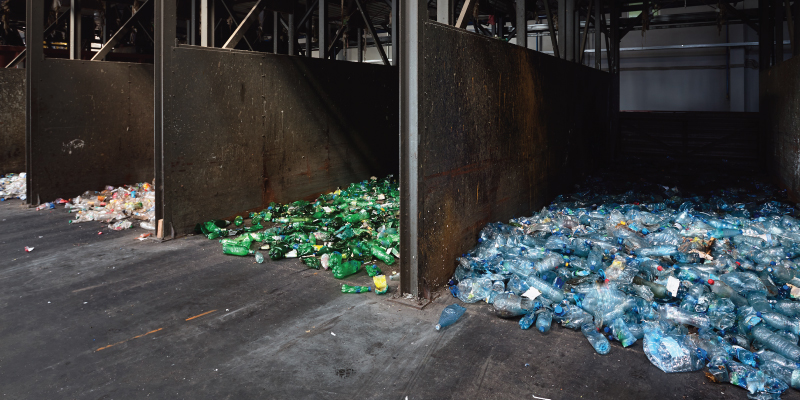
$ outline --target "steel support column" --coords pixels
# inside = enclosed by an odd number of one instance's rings
[[[568,16],[567,7],[567,3],[572,1],[570,0],[558,0],[558,5],[557,14],[558,22],[557,26],[558,30],[557,36],[560,49],[563,53],[561,58],[569,59],[570,50],[571,48],[568,44],[568,29],[567,14]]]
[[[140,7],[114,34],[92,58],[93,61],[104,60],[105,58],[119,42],[124,39],[132,26],[138,22],[140,18],[148,17],[152,14],[155,0],[146,0]]]
[[[318,56],[322,59],[326,59],[328,55],[327,52],[328,45],[327,41],[328,33],[328,21],[327,0],[319,0],[318,24],[319,26],[318,42],[319,52]]]
[[[398,65],[398,61],[399,35],[399,24],[398,20],[399,4],[398,6],[399,0],[391,0],[391,29],[392,51],[392,65]]]
[[[279,26],[280,24],[279,18],[279,14],[276,10],[273,13],[273,33],[272,37],[273,47],[273,53],[278,55]]]
[[[783,49],[784,45],[784,31],[785,9],[783,4],[783,0],[773,0],[772,8],[773,12],[774,42],[775,50],[774,49],[775,65],[781,63],[784,59],[784,53]]]
[[[527,48],[528,45],[527,40],[527,25],[526,0],[516,0],[516,35],[517,45]]]
[[[793,10],[792,13],[794,17],[794,21],[793,40],[795,45],[792,50],[793,57],[794,56],[800,55],[800,0],[795,0],[792,6]]]
[[[584,57],[586,44],[588,38],[589,28],[589,23],[592,10],[593,2],[592,0],[589,0],[588,8],[584,30],[578,57],[579,63],[583,64]]]
[[[758,0],[759,22],[759,69],[762,71],[766,70],[770,67],[772,50],[772,29],[770,25],[770,9],[769,5],[772,0]]]
[[[450,25],[454,22],[452,22],[453,6],[454,0],[437,0],[437,22]]]
[[[204,47],[215,47],[214,40],[215,4],[215,0],[200,0],[200,45]]]
[[[418,232],[420,219],[419,198],[418,188],[419,184],[419,128],[424,126],[419,108],[421,99],[421,73],[422,61],[418,56],[421,52],[424,24],[428,17],[427,1],[403,1],[402,6],[402,14],[400,19],[402,26],[400,30],[403,45],[400,49],[400,144],[400,180],[401,208],[400,227],[401,247],[400,268],[401,272],[400,285],[400,293],[408,293],[416,297],[420,295],[418,273]],[[465,15],[463,11],[459,21]]]
[[[26,41],[27,45],[26,80],[26,164],[27,204],[39,205],[38,193],[32,193],[32,178],[32,137],[38,133],[38,121],[33,114],[33,110],[38,110],[38,95],[37,84],[41,71],[44,54],[42,43],[44,39],[44,2],[37,0],[26,0]]]
[[[288,16],[288,25],[287,29],[288,41],[288,55],[295,55],[296,36],[295,31],[295,18],[296,4],[293,0],[292,5],[292,12]]]
[[[358,28],[357,31],[357,39],[358,55],[358,59],[357,59],[359,63],[363,63],[364,51],[364,45],[363,47],[364,39],[363,41],[364,32],[362,28]]]
[[[602,46],[601,37],[602,33],[600,21],[604,16],[602,12],[603,3],[602,0],[596,0],[596,3],[594,15],[594,42],[595,50],[594,54],[595,60],[595,69],[601,69],[602,54],[601,51]]]
[[[542,0],[545,8],[547,21],[548,25],[548,29],[550,34],[551,44],[556,58],[560,58],[559,49],[556,32],[554,27],[555,23],[549,4],[549,0]]]
[[[197,0],[190,0],[191,4],[190,26],[188,27],[187,36],[187,43],[192,45],[196,45],[196,40],[197,24],[196,20],[197,16],[196,7]]]
[[[70,15],[69,32],[69,59],[81,59],[82,46],[81,44],[82,40],[81,35],[81,0],[71,0],[71,6],[69,11]]]
[[[165,115],[168,111],[165,106],[165,100],[172,92],[170,84],[172,72],[172,57],[176,34],[176,6],[177,0],[159,0],[155,6],[155,14],[154,23],[155,27],[154,60],[154,148],[155,154],[154,158],[155,184],[155,215],[156,222],[165,220],[164,231],[174,233],[171,228],[171,205],[164,202],[164,162],[163,145],[164,131],[169,128],[165,126]]]

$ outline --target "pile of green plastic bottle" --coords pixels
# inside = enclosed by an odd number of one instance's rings
[[[197,225],[196,230],[210,239],[219,239],[225,254],[241,256],[254,255],[259,263],[263,262],[265,256],[258,250],[264,250],[272,260],[287,258],[300,258],[306,266],[316,269],[331,269],[335,278],[341,279],[358,272],[361,268],[377,259],[391,266],[398,255],[399,237],[398,229],[399,217],[399,191],[397,182],[391,175],[383,179],[371,178],[362,182],[354,183],[344,190],[339,190],[319,196],[314,202],[300,200],[287,204],[270,203],[269,208],[249,214],[249,225],[242,216],[235,217],[234,221],[216,220]],[[372,264],[367,269],[370,276],[380,275],[380,270]],[[275,225],[265,229],[265,225]]]

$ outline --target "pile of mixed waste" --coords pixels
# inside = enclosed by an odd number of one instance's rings
[[[70,213],[76,213],[75,218],[68,223],[78,223],[90,221],[96,221],[109,224],[109,229],[120,230],[132,228],[135,221],[139,221],[139,226],[145,229],[155,230],[155,194],[150,183],[139,183],[137,184],[118,187],[108,186],[102,191],[88,191],[79,196],[72,199],[57,199],[53,202],[43,203],[35,209],[40,210],[53,209],[59,204],[64,204],[66,210]]]
[[[748,390],[750,398],[778,398],[788,387],[800,388],[800,301],[800,225],[793,206],[774,200],[784,193],[767,186],[757,184],[747,189],[718,190],[704,195],[688,195],[673,187],[641,184],[619,196],[605,193],[606,182],[596,178],[589,189],[567,196],[560,196],[549,206],[530,217],[513,219],[508,224],[494,223],[484,227],[474,249],[460,258],[449,290],[464,303],[483,301],[492,304],[496,314],[504,318],[519,317],[519,327],[547,332],[554,321],[566,328],[582,331],[593,348],[602,355],[611,351],[610,340],[627,347],[641,340],[645,354],[653,364],[667,373],[703,370],[714,382],[728,382]],[[446,308],[438,328],[453,323],[465,310],[457,304]]]
[[[287,258],[300,258],[309,268],[331,270],[335,278],[341,279],[356,273],[363,267],[374,280],[376,293],[385,293],[387,289],[385,277],[373,261],[378,260],[391,266],[399,256],[398,247],[399,190],[397,181],[389,176],[380,180],[374,177],[362,182],[351,184],[348,188],[321,195],[314,202],[298,201],[288,204],[271,203],[267,209],[249,215],[249,225],[241,215],[232,221],[217,220],[198,225],[196,230],[211,239],[219,239],[225,254],[241,256],[253,255],[258,263],[264,262],[264,256],[259,250],[265,251],[272,260]],[[352,287],[345,285],[342,292],[357,293],[368,291],[368,287]]]
[[[16,174],[10,173],[0,178],[0,201],[3,201],[11,199],[18,198],[25,201],[27,197],[26,192],[26,173],[24,173]]]

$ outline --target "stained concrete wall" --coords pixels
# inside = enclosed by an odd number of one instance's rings
[[[0,175],[11,173],[25,172],[25,69],[10,69],[0,68]]]
[[[182,46],[174,50],[173,93],[164,97],[168,130],[164,132],[164,219],[179,234],[191,232],[197,223],[265,208],[270,201],[283,202],[314,198],[318,195],[370,177],[397,173],[399,165],[398,106],[398,68],[292,56]]]
[[[31,159],[27,167],[29,174],[28,200],[35,204],[79,195],[88,190],[101,190],[107,185],[117,186],[142,182],[152,182],[154,177],[153,104],[153,65],[129,63],[51,59],[42,60],[39,81],[30,83],[36,85],[37,98],[32,99],[31,116],[38,122],[32,126],[30,141]]]
[[[419,215],[409,217],[418,219],[418,272],[421,295],[427,295],[430,289],[445,284],[455,270],[455,259],[475,245],[478,233],[487,223],[528,215],[545,205],[588,170],[596,166],[599,158],[609,156],[608,100],[611,76],[603,72],[449,26],[426,21],[424,30],[420,92],[418,180]],[[464,57],[463,49],[469,49],[471,57]]]
[[[800,57],[795,57],[781,64],[761,73],[761,86],[760,95],[762,108],[761,115],[761,152],[773,175],[782,186],[786,187],[796,201],[800,200]]]

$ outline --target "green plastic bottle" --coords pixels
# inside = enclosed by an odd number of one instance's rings
[[[238,227],[243,225],[244,221],[242,216],[236,216],[234,220],[234,225]]]
[[[223,244],[223,253],[229,255],[246,256],[252,253],[248,246],[232,244]]]
[[[301,259],[304,264],[310,268],[316,269],[320,269],[321,265],[320,260],[315,257],[304,257]]]
[[[286,254],[291,250],[291,246],[285,243],[276,243],[271,245],[269,251],[269,255],[272,260],[278,260],[284,258]]]
[[[342,287],[342,292],[345,293],[363,293],[370,292],[372,288],[365,286],[353,286],[345,284],[343,284]]]
[[[394,256],[387,254],[385,250],[376,244],[372,243],[370,246],[372,255],[383,262],[388,265],[392,265],[395,261]]]
[[[361,266],[361,262],[353,260],[343,262],[340,264],[331,268],[333,275],[336,279],[342,279],[346,277],[354,274],[358,272]]]

